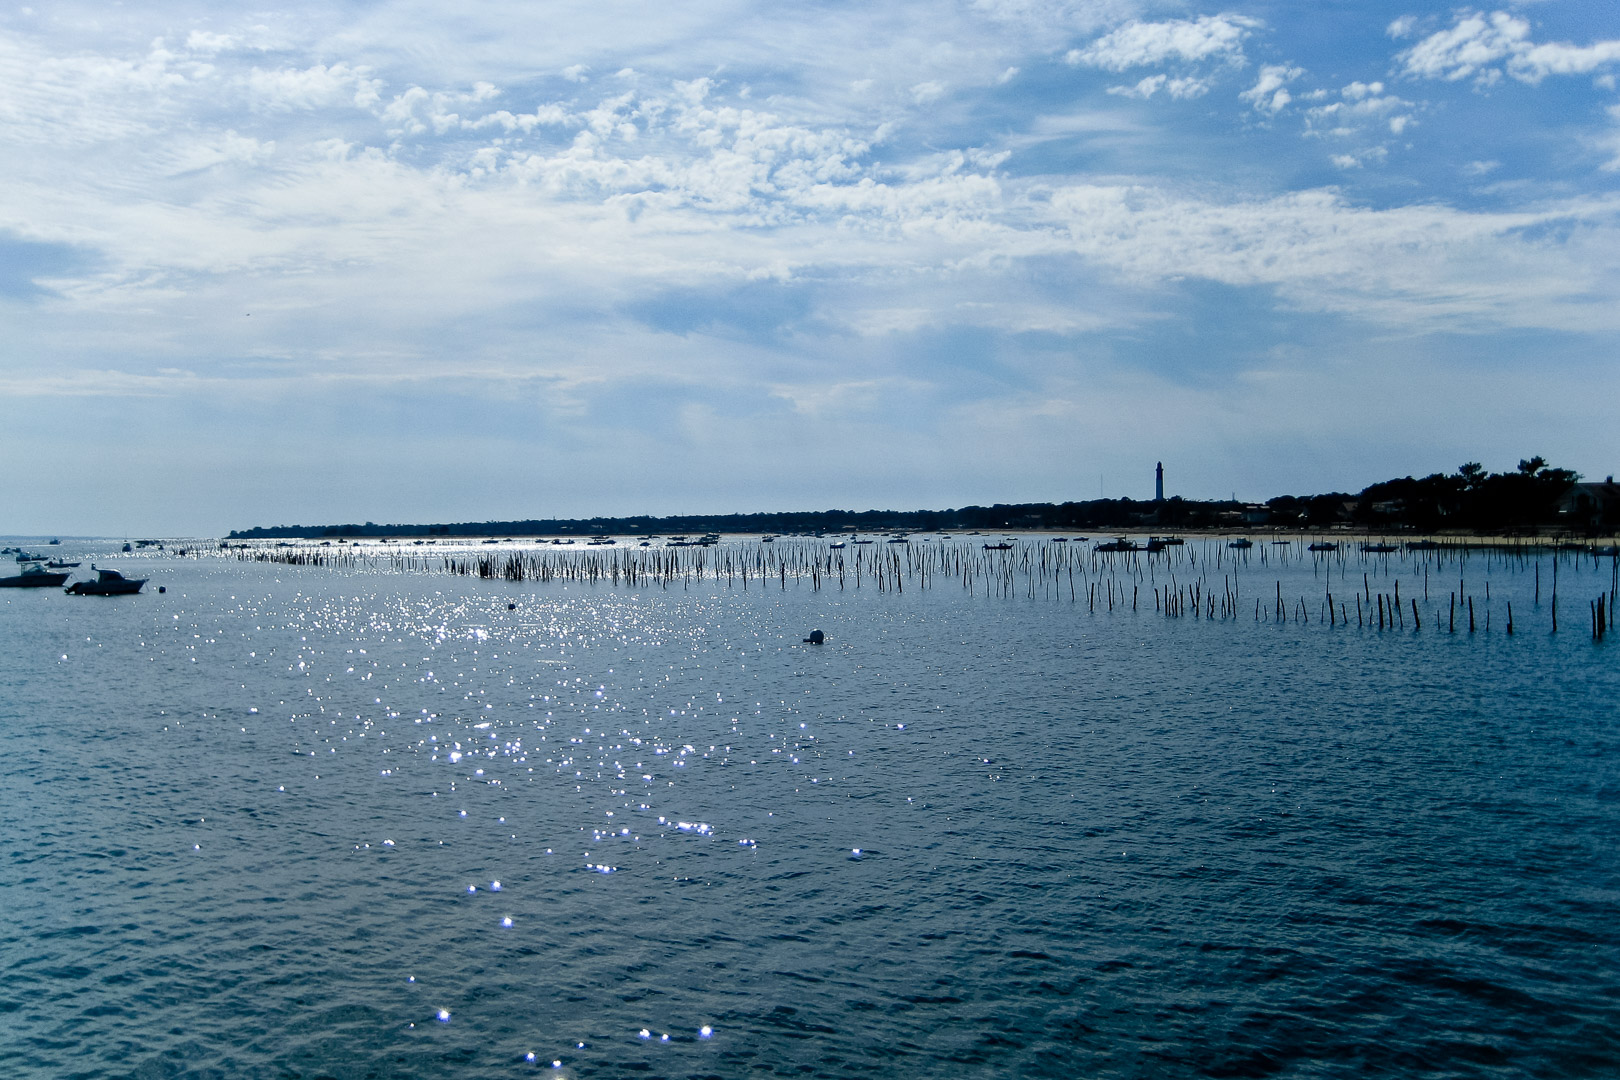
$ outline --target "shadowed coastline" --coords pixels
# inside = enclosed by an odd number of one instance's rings
[[[1477,463],[1464,464],[1455,473],[1393,479],[1368,486],[1360,492],[1274,497],[1263,503],[1171,497],[1163,500],[1103,499],[1054,503],[1016,503],[937,510],[851,510],[574,518],[543,518],[459,523],[280,525],[231,530],[228,540],[401,536],[444,537],[632,535],[683,533],[782,533],[1026,529],[1093,530],[1164,529],[1325,528],[1350,525],[1385,530],[1455,531],[1501,534],[1553,530],[1594,535],[1620,526],[1620,489],[1612,480],[1584,485],[1575,471],[1550,467],[1541,457],[1532,457],[1510,472],[1488,473]]]

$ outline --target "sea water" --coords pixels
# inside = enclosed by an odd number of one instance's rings
[[[1587,603],[1612,586],[1609,563],[1572,555],[1560,566],[1561,628],[1550,632],[1550,560],[1274,559],[1201,548],[1240,599],[1224,618],[1155,612],[1163,571],[1107,604],[1045,585],[987,594],[948,582],[900,591],[809,582],[521,583],[361,568],[340,571],[69,543],[61,549],[151,580],[139,597],[73,597],[54,589],[0,591],[0,1075],[28,1077],[906,1076],[1596,1076],[1620,1073],[1620,678],[1613,639],[1593,641]],[[1372,602],[1398,578],[1425,625],[1325,622],[1325,592]],[[1476,596],[1476,631],[1446,625],[1449,593]]]

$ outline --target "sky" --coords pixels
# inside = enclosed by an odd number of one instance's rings
[[[1217,3],[1093,0],[843,3],[287,0],[271,9],[178,0],[65,2],[0,9],[0,534],[207,535],[258,525],[953,506],[1152,495],[1154,462],[1164,461],[1169,495],[1248,499],[1346,489],[1479,461],[1497,471],[1535,453],[1594,478],[1620,471],[1620,6],[1609,0],[1552,0],[1456,7],[1370,0]]]

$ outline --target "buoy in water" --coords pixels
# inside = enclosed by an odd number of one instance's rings
[[[514,603],[508,603],[507,608],[508,611],[515,610],[517,605]]]
[[[810,636],[804,639],[804,643],[820,645],[824,643],[825,639],[825,635],[822,630],[817,629],[811,632]]]
[[[161,594],[166,593],[166,587],[160,586],[157,591]]]

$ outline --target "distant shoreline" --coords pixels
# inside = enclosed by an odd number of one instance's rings
[[[1489,474],[1476,463],[1463,464],[1456,473],[1394,479],[1369,486],[1360,492],[1275,497],[1263,503],[1173,497],[1142,501],[1128,498],[1062,502],[1001,504],[940,510],[835,510],[765,513],[534,519],[428,524],[355,524],[262,526],[231,531],[225,539],[447,538],[625,536],[700,534],[784,534],[963,531],[1167,532],[1355,530],[1470,535],[1600,534],[1620,528],[1620,493],[1611,476],[1603,483],[1579,483],[1579,475],[1534,457],[1520,462],[1517,471]]]

